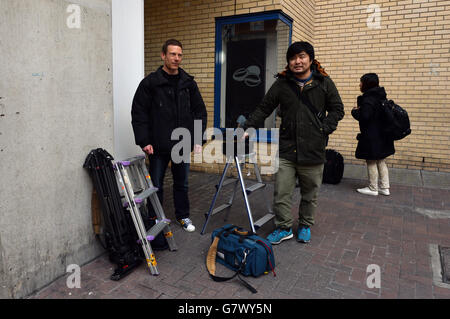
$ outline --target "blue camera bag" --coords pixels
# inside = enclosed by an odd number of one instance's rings
[[[213,231],[211,238],[212,242],[211,246],[208,252],[207,261],[207,268],[209,273],[213,280],[218,281],[225,281],[233,278],[236,276],[255,294],[256,290],[243,280],[239,275],[258,277],[270,271],[275,275],[274,269],[275,267],[275,260],[271,244],[265,239],[234,225],[228,224]],[[232,277],[227,278],[215,276],[215,263],[216,261],[232,270],[236,272]]]

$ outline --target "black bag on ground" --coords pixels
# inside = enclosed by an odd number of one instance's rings
[[[409,117],[407,111],[397,104],[392,100],[384,100],[381,105],[383,115],[384,123],[383,132],[386,138],[393,140],[398,140],[402,139],[407,136],[411,133]]]
[[[335,150],[331,149],[326,149],[326,161],[324,165],[323,176],[323,183],[332,184],[338,184],[341,180],[343,176],[344,168],[344,161],[343,157],[340,153]]]

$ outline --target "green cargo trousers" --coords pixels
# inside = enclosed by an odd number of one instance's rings
[[[299,181],[301,199],[299,207],[299,224],[307,226],[314,226],[314,216],[317,205],[317,201],[320,188],[322,181],[324,164],[314,165],[300,165],[284,159],[279,158],[279,168],[276,174],[274,193],[274,201],[273,208],[275,215],[275,227],[287,229],[293,227],[292,204],[292,196],[295,189],[297,176]]]

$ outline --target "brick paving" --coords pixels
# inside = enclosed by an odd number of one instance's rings
[[[186,233],[176,225],[172,226],[179,250],[175,252],[157,250],[156,255],[160,276],[151,276],[143,263],[129,275],[118,282],[109,279],[114,267],[109,261],[106,254],[81,267],[81,289],[69,289],[66,285],[67,276],[63,276],[48,286],[29,297],[35,299],[60,298],[107,299],[121,298],[140,299],[245,299],[249,298],[280,299],[294,299],[413,298],[418,299],[441,298],[450,299],[450,287],[434,284],[430,245],[450,246],[450,190],[391,184],[391,196],[373,197],[357,193],[354,189],[364,186],[364,180],[343,179],[339,185],[322,185],[315,225],[312,229],[312,240],[310,244],[301,244],[292,239],[274,247],[276,262],[276,278],[271,274],[256,278],[246,278],[259,292],[254,295],[236,279],[225,283],[217,283],[210,279],[205,267],[205,256],[210,244],[212,230],[225,224],[224,213],[212,216],[205,235],[199,234],[205,220],[204,214],[208,211],[219,175],[191,171],[190,182],[191,217],[197,228],[195,233]],[[263,196],[273,197],[273,186],[270,182],[264,191],[256,192],[249,197],[255,221],[266,213]],[[249,227],[242,196],[239,192],[229,214],[227,223]],[[174,219],[170,173],[167,173],[164,208],[168,218]],[[368,288],[367,279],[370,274],[367,270],[368,265],[379,265],[381,272],[380,288]],[[258,230],[258,234],[265,237],[273,230],[271,221]],[[218,205],[229,199],[232,186],[227,187],[218,199]],[[230,276],[231,272],[219,265],[218,275]],[[421,211],[439,211],[438,217],[430,217]],[[298,204],[300,196],[297,188],[293,201]],[[297,215],[298,208],[296,203],[292,214]]]

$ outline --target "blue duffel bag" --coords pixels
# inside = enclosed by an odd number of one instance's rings
[[[257,291],[238,275],[258,277],[271,271],[275,277],[275,259],[271,244],[265,239],[234,225],[228,224],[213,231],[211,238],[212,242],[207,255],[206,264],[209,273],[212,279],[219,282],[229,280],[237,276],[244,284],[247,288],[256,293]],[[215,275],[216,267],[216,261],[234,271],[234,275],[230,277],[219,277]]]

